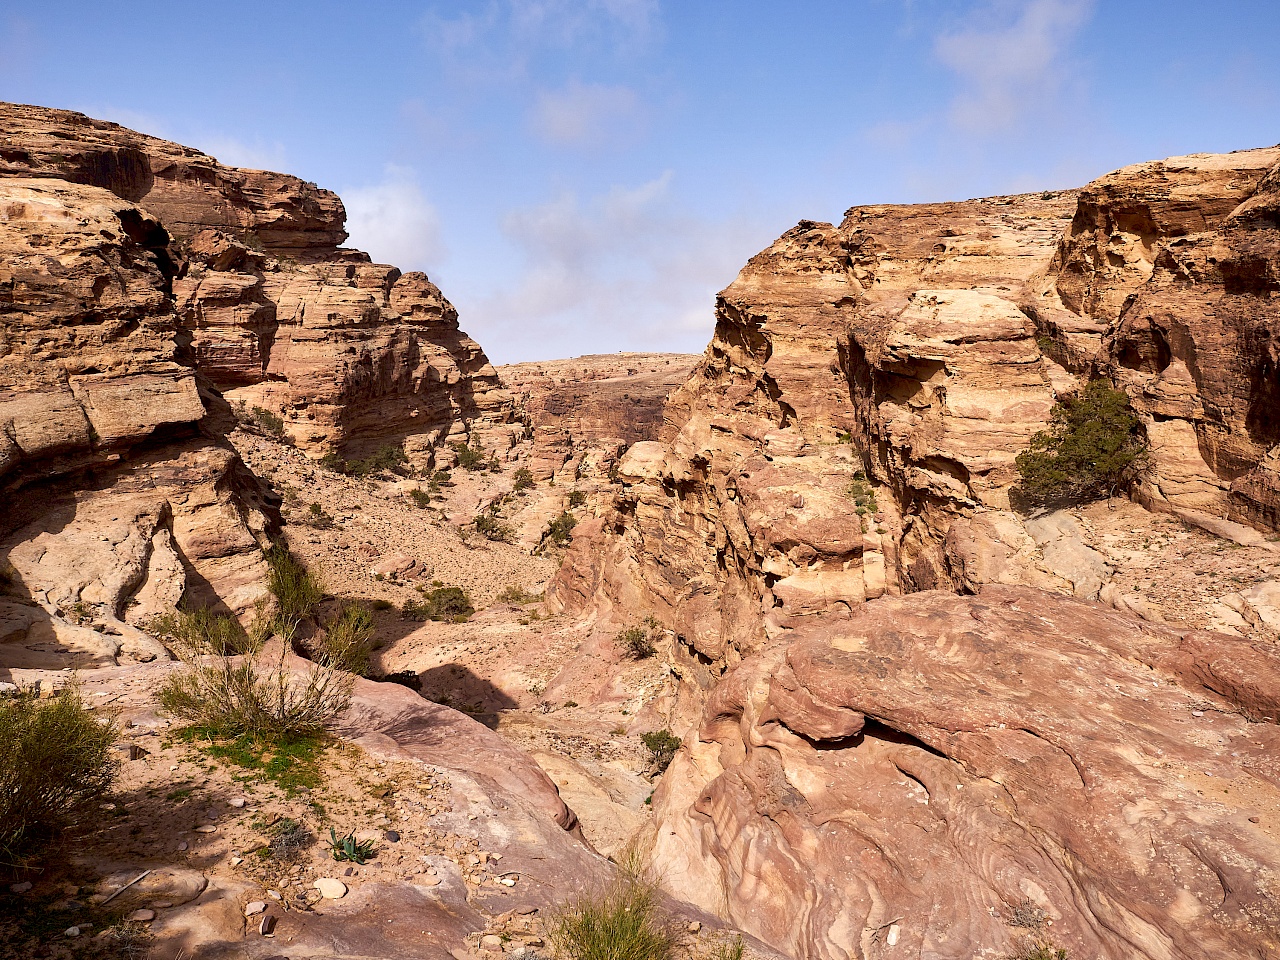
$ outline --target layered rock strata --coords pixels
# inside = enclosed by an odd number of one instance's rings
[[[0,134],[8,143],[0,159],[0,177],[46,178],[100,187],[140,206],[162,222],[175,240],[171,254],[183,263],[173,281],[173,296],[198,369],[247,416],[258,406],[283,419],[287,436],[316,456],[332,450],[348,457],[363,457],[387,444],[403,444],[427,461],[446,438],[465,439],[473,429],[492,444],[510,445],[511,405],[482,349],[458,328],[456,311],[424,274],[372,263],[365,253],[343,248],[345,209],[337,195],[285,174],[228,167],[199,151],[67,111],[3,103],[0,107]]]

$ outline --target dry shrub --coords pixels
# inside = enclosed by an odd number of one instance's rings
[[[361,603],[344,601],[336,617],[326,626],[322,641],[324,656],[331,666],[365,677],[369,671],[375,622],[371,610]]]
[[[253,645],[248,635],[234,616],[216,614],[207,609],[193,609],[181,607],[175,612],[154,617],[147,625],[148,630],[161,639],[170,641],[170,645],[178,645],[211,653],[230,654],[247,652]]]
[[[49,700],[24,692],[0,698],[0,865],[20,866],[39,855],[49,841],[65,831],[73,830],[95,815],[99,804],[113,783],[117,765],[111,751],[118,734],[114,721],[93,716],[74,688],[68,688]]]
[[[292,639],[303,620],[313,615],[324,595],[324,589],[319,579],[312,574],[294,557],[283,543],[278,542],[264,553],[269,569],[269,588],[277,601],[276,630],[287,639]]]

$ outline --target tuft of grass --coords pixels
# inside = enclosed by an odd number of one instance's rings
[[[535,482],[531,471],[526,467],[521,467],[513,473],[514,485],[513,489],[516,494],[535,487]]]
[[[430,620],[437,621],[463,622],[476,611],[465,590],[455,586],[438,586],[428,592],[424,592],[421,600],[407,599],[402,608],[403,615],[406,619],[420,621]]]
[[[312,502],[309,507],[308,512],[302,522],[317,529],[331,529],[335,524],[334,518],[324,510],[320,504]]]
[[[541,593],[535,594],[518,585],[512,585],[505,588],[497,597],[498,602],[522,606],[528,604],[542,601],[545,596]]]
[[[328,741],[323,734],[286,734],[273,737],[245,734],[232,738],[225,737],[219,729],[188,727],[176,732],[180,739],[199,744],[205,754],[230,766],[239,767],[262,780],[271,781],[292,797],[303,788],[314,789],[322,784],[320,761]]]
[[[584,506],[586,502],[586,495],[584,491],[574,490],[569,493],[568,502],[569,508],[578,508]]]
[[[663,773],[670,765],[681,744],[680,738],[673,735],[668,728],[643,734],[641,740],[650,755],[651,767],[657,775]]]
[[[254,824],[255,828],[264,830],[269,838],[266,846],[260,851],[262,856],[281,863],[293,863],[314,843],[315,839],[311,832],[301,823],[289,817],[283,817],[269,826],[259,822]]]
[[[743,960],[745,949],[744,943],[740,934],[732,941],[719,943],[713,949],[710,956],[710,960]]]
[[[854,502],[856,512],[860,517],[878,512],[878,505],[873,488],[863,471],[856,471],[853,476],[845,492],[846,497]]]
[[[558,954],[571,960],[670,960],[679,941],[675,924],[661,911],[658,885],[646,876],[627,870],[624,865],[623,876],[601,893],[583,895],[565,905],[550,921],[550,940]]]
[[[46,700],[26,691],[0,698],[0,864],[18,868],[41,857],[51,840],[86,825],[97,813],[100,802],[112,786],[118,765],[111,752],[119,733],[113,720],[94,717],[73,686]]]

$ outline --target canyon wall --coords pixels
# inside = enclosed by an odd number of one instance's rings
[[[480,348],[458,328],[456,312],[426,276],[372,263],[364,253],[343,248],[345,211],[336,195],[287,175],[227,167],[195,150],[66,111],[0,103],[0,482],[6,501],[1,517],[0,664],[7,666],[87,665],[167,656],[139,625],[187,600],[247,617],[266,590],[261,550],[279,522],[277,499],[248,471],[225,437],[240,419],[273,428],[272,414],[281,418],[285,437],[312,455],[364,456],[387,444],[401,444],[420,465],[454,457],[444,440],[484,438],[491,447],[513,443],[512,404]]]
[[[364,252],[343,248],[345,209],[336,194],[286,174],[226,167],[202,152],[67,111],[0,104],[0,135],[7,144],[0,156],[0,177],[44,178],[100,187],[139,206],[164,224],[173,241],[171,255],[180,265],[171,287],[194,364],[229,401],[248,410],[258,406],[282,418],[291,440],[316,456],[334,450],[345,456],[364,456],[387,444],[405,443],[411,454],[429,458],[446,437],[465,438],[472,430],[506,444],[512,405],[481,348],[459,329],[456,311],[424,274],[372,263]]]
[[[1274,505],[1277,224],[1277,148],[1142,163],[1075,190],[934,205],[854,207],[839,226],[804,221],[751,261],[717,300],[717,331],[700,365],[667,405],[661,439],[634,444],[620,462],[617,504],[576,528],[574,544],[549,594],[553,608],[592,613],[612,628],[653,612],[668,629],[680,694],[671,722],[685,741],[655,798],[649,849],[676,894],[715,911],[789,956],[1006,956],[1031,937],[1098,958],[1246,957],[1280,949],[1280,909],[1270,879],[1280,874],[1280,772],[1273,760],[1280,707],[1269,689],[1280,668],[1270,616],[1252,609],[1224,634],[1168,624],[1150,597],[1118,595],[1119,564],[1143,564],[1158,522],[1138,507],[1088,518],[1083,511],[1018,512],[1014,458],[1046,423],[1055,400],[1100,375],[1127,392],[1151,442],[1152,467],[1134,491],[1134,500],[1212,531],[1250,554],[1235,581],[1259,596],[1277,594]],[[1193,596],[1170,616],[1216,623],[1217,595]]]

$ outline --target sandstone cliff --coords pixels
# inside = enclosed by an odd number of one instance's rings
[[[804,221],[752,260],[718,299],[716,333],[701,363],[668,404],[661,440],[634,444],[620,462],[617,504],[577,528],[574,544],[549,594],[554,609],[592,612],[612,625],[652,612],[668,627],[680,697],[670,716],[686,742],[654,802],[653,852],[682,895],[723,911],[744,929],[794,957],[870,957],[902,944],[910,957],[1006,956],[1026,929],[1013,923],[1029,914],[1075,957],[1246,956],[1280,946],[1280,914],[1268,885],[1280,862],[1273,830],[1278,782],[1268,751],[1278,713],[1265,685],[1277,669],[1274,484],[1275,194],[1278,149],[1139,164],[1076,190],[930,205],[852,208],[838,227]],[[1216,533],[1177,532],[1136,506],[1022,515],[1011,500],[1015,456],[1044,425],[1055,400],[1097,375],[1127,391],[1152,440],[1153,466],[1134,498]],[[1171,559],[1219,555],[1230,542],[1249,557],[1225,580],[1206,561],[1173,597],[1151,578],[1169,538],[1186,538]],[[1170,735],[1169,717],[1187,715],[1185,731]]]
[[[465,437],[473,425],[479,433],[505,436],[512,407],[482,349],[458,328],[456,311],[424,274],[372,263],[365,253],[343,248],[345,211],[337,195],[285,174],[227,167],[199,151],[67,111],[3,103],[0,107],[0,135],[7,145],[0,157],[0,177],[46,178],[99,187],[140,206],[163,224],[175,240],[170,254],[180,262],[172,293],[197,367],[232,403],[261,407],[283,418],[288,436],[316,456],[333,449],[346,456],[363,456],[386,444],[407,442],[409,451],[426,459],[447,436]]]

